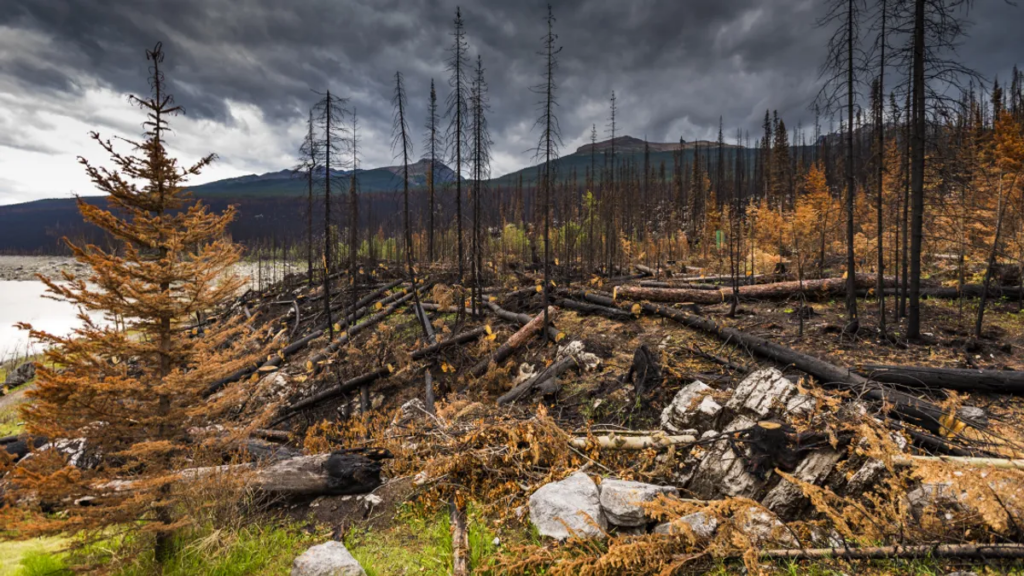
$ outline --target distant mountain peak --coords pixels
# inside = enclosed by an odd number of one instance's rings
[[[615,138],[581,146],[576,150],[574,154],[590,154],[593,147],[597,153],[603,153],[611,150],[613,141],[616,153],[621,152],[625,154],[642,153],[647,146],[651,152],[667,152],[680,150],[695,149],[698,145],[702,148],[711,147],[717,147],[717,142],[704,140],[689,142],[670,142],[666,143],[660,142],[646,142],[641,139],[627,135]],[[724,143],[724,148],[739,148],[740,146],[734,144]]]

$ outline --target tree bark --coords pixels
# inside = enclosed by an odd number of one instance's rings
[[[829,278],[817,280],[781,282],[770,284],[742,286],[738,288],[739,298],[755,300],[772,300],[785,299],[802,292],[809,296],[816,295],[822,296],[844,294],[848,285],[846,278]],[[684,289],[648,288],[641,286],[619,286],[615,291],[616,298],[621,297],[630,299],[672,303],[689,302],[700,304],[715,304],[727,302],[732,298],[732,289],[721,289],[717,291]],[[863,289],[871,289],[876,283],[875,275],[861,275],[856,276],[856,285]],[[889,286],[896,286],[893,278],[885,278],[884,283]]]
[[[859,368],[860,372],[877,381],[921,388],[938,388],[971,392],[1024,395],[1024,371],[1016,371],[940,368],[908,366],[874,365],[865,365]]]

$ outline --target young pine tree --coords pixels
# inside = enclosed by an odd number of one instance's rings
[[[225,229],[236,213],[231,209],[219,215],[190,200],[184,184],[214,160],[213,154],[182,168],[164,147],[169,117],[183,111],[165,91],[160,43],[146,53],[150,64],[152,94],[146,98],[131,97],[131,102],[147,112],[144,142],[125,141],[135,149],[130,155],[117,151],[113,143],[92,132],[92,138],[110,155],[110,169],[79,159],[95,186],[108,197],[109,210],[78,199],[78,207],[84,219],[111,234],[118,248],[108,252],[94,245],[77,245],[65,240],[78,261],[91,267],[90,277],[41,278],[52,297],[78,306],[83,326],[65,338],[32,329],[32,337],[49,346],[37,373],[37,383],[23,412],[28,433],[52,441],[10,474],[9,495],[23,507],[11,515],[19,520],[32,519],[26,528],[44,533],[85,531],[94,535],[115,524],[119,532],[133,531],[154,537],[156,561],[164,562],[170,554],[173,532],[195,520],[182,501],[182,490],[177,471],[213,460],[220,464],[224,448],[196,442],[189,429],[212,425],[222,413],[222,403],[203,401],[205,387],[262,355],[246,327],[234,322],[197,334],[186,327],[190,320],[232,297],[244,282],[228,270],[239,259],[241,248],[226,237]],[[87,457],[70,455],[69,440],[85,444]],[[88,312],[117,322],[102,323],[89,320]],[[67,514],[41,514],[67,506]],[[89,506],[72,506],[86,498]]]

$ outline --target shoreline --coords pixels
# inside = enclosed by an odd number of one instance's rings
[[[79,263],[71,256],[40,256],[18,255],[0,255],[0,281],[39,281],[35,274],[40,274],[52,278],[61,278],[61,272],[66,271],[77,276],[88,274],[89,266]],[[257,262],[249,262],[243,260],[234,266],[235,272],[242,276],[249,276],[255,280],[257,276],[258,266]],[[278,276],[284,268],[291,272],[298,272],[304,269],[304,263],[284,261],[278,261]]]

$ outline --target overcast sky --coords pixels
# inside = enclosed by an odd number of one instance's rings
[[[101,162],[103,152],[87,138],[89,130],[137,138],[142,114],[128,105],[126,95],[147,92],[145,49],[164,42],[166,79],[186,115],[173,120],[172,150],[186,161],[214,151],[221,158],[197,182],[293,167],[309,106],[325,88],[348,98],[360,117],[362,163],[368,167],[394,164],[390,141],[394,71],[403,71],[410,101],[410,121],[420,144],[430,80],[435,79],[442,102],[449,92],[445,63],[456,5],[461,3],[471,57],[482,56],[491,90],[490,123],[494,145],[492,173],[499,175],[531,164],[537,96],[528,89],[541,80],[545,3],[534,0],[509,2],[426,0],[2,0],[0,10],[0,204],[95,192],[75,159],[79,155]],[[808,107],[819,88],[819,69],[829,31],[814,26],[823,13],[823,0],[555,0],[554,5],[561,52],[557,82],[565,153],[588,141],[592,123],[605,139],[609,96],[614,89],[619,99],[618,132],[656,141],[715,138],[720,114],[730,140],[738,128],[757,132],[766,108],[777,109],[790,128],[814,124]],[[959,51],[963,61],[989,78],[1006,76],[1024,52],[1024,12],[999,0],[976,0],[970,36]]]

